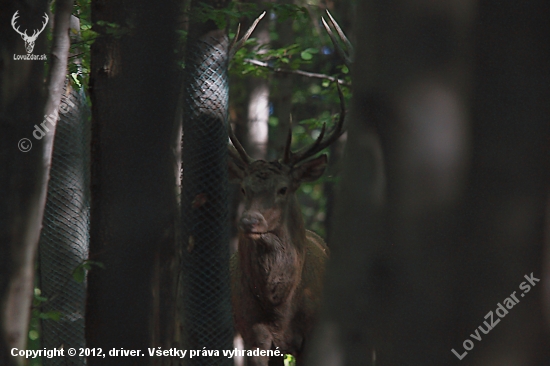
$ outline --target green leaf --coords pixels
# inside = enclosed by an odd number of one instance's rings
[[[48,312],[40,313],[39,316],[40,319],[50,319],[55,321],[59,321],[62,315],[62,313],[58,311],[52,311]]]
[[[77,283],[83,283],[86,275],[86,269],[83,267],[85,266],[78,266],[73,272],[73,277]]]
[[[85,279],[86,273],[89,270],[94,266],[104,269],[105,267],[103,263],[95,261],[86,260],[79,264],[73,271],[73,277],[78,283],[82,283]]]
[[[44,302],[48,300],[47,298],[42,296],[36,295],[35,294],[34,299],[37,300],[39,302]]]
[[[301,54],[301,58],[304,60],[311,60],[313,58],[312,54],[306,51],[302,51]]]
[[[278,118],[274,116],[270,116],[268,120],[268,123],[270,127],[277,127],[279,123],[279,119]]]

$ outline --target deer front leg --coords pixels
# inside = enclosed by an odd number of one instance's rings
[[[256,324],[251,327],[250,333],[249,333],[246,338],[243,337],[246,349],[252,351],[259,349],[260,351],[264,350],[266,351],[271,349],[273,340],[273,337],[269,328],[269,327],[264,324]],[[269,366],[269,356],[247,356],[246,358],[248,366]]]

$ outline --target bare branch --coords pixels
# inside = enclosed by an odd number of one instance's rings
[[[279,68],[274,67],[265,62],[257,60],[251,59],[244,59],[244,62],[261,67],[267,68],[277,73],[282,73],[293,74],[317,79],[328,80],[332,82],[336,82],[339,84],[347,86],[351,86],[351,84],[342,79],[340,79],[324,74],[308,72],[300,70],[295,70]]]

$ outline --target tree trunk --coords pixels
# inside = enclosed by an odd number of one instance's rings
[[[92,110],[92,197],[90,259],[102,263],[104,268],[94,267],[89,271],[86,334],[88,347],[100,347],[105,352],[113,348],[133,349],[146,351],[154,339],[152,321],[153,305],[152,294],[154,261],[156,257],[172,238],[176,204],[174,168],[172,145],[178,92],[179,88],[175,61],[177,4],[173,2],[162,3],[113,1],[105,2],[97,0],[92,3],[92,19],[99,36],[93,45],[90,88],[93,105]],[[88,357],[88,365],[148,365],[152,362],[148,357]]]
[[[228,84],[227,77],[228,55],[228,39],[225,31],[218,29],[214,22],[191,23],[186,51],[183,102],[184,111],[182,161],[184,170],[182,184],[182,275],[182,307],[185,349],[219,351],[233,348],[233,331],[230,299],[229,276],[229,251],[227,159],[227,146]],[[234,360],[214,355],[214,357],[196,357],[189,360],[188,365],[230,365]],[[208,3],[217,9],[226,7],[227,1]],[[192,12],[200,3],[193,1],[191,7]]]
[[[331,256],[327,278],[324,314],[310,359],[312,365],[450,365],[451,354],[453,294],[455,273],[453,226],[464,183],[467,121],[469,35],[473,18],[471,2],[430,3],[417,1],[388,2],[373,0],[358,4],[356,23],[356,60],[352,70],[353,94],[343,172],[332,229]],[[374,129],[380,130],[387,166],[387,206],[380,194],[380,148],[372,133]]]
[[[74,272],[88,257],[89,242],[90,148],[91,127],[89,122],[90,112],[84,89],[74,89],[65,74],[65,86],[59,110],[60,114],[56,127],[48,192],[39,247],[39,263],[38,267],[41,295],[48,299],[41,308],[42,313],[60,312],[60,319],[42,318],[40,340],[43,348],[50,349],[64,347],[80,348],[85,347],[84,327],[86,283],[84,278],[77,282],[73,277]],[[64,359],[56,358],[42,358],[42,366],[57,365],[61,363],[80,365],[86,361],[84,357],[73,357],[66,355]],[[78,18],[71,16],[71,34],[72,42],[79,42],[80,24]],[[75,63],[80,64],[81,60],[77,55]],[[72,7],[65,10],[70,12]]]
[[[248,88],[249,92],[248,96],[246,138],[242,143],[250,157],[254,159],[265,159],[267,154],[269,109],[270,98],[269,81],[265,78],[250,78],[248,81]],[[269,21],[266,19],[258,23],[253,35],[258,40],[258,47],[257,52],[262,52],[260,47],[268,45],[270,40],[269,31]],[[259,13],[264,9],[258,8]],[[242,29],[248,29],[247,25]]]
[[[273,98],[274,115],[278,121],[277,127],[269,137],[269,143],[268,156],[270,160],[278,159],[282,157],[288,131],[290,124],[290,119],[292,104],[293,80],[293,76],[285,73],[276,73],[273,77],[277,86],[272,92]],[[293,19],[290,17],[283,22],[279,21],[276,22],[276,30],[279,36],[278,41],[272,41],[273,48],[277,48],[289,46],[294,42]],[[281,4],[292,4],[293,0],[283,0]]]
[[[26,345],[31,303],[33,294],[33,284],[35,257],[43,217],[51,157],[51,146],[66,67],[68,44],[68,29],[70,12],[65,11],[69,3],[62,1],[58,7],[53,40],[50,68],[47,85],[48,95],[43,94],[43,83],[44,61],[17,61],[15,55],[25,54],[24,43],[10,25],[18,10],[17,23],[33,24],[39,30],[47,9],[47,2],[39,2],[33,5],[21,2],[3,4],[0,19],[0,46],[3,59],[0,63],[0,83],[2,90],[0,97],[0,137],[0,162],[3,172],[0,182],[0,201],[2,205],[0,213],[0,303],[0,363],[4,365],[23,364],[24,358],[11,356],[11,348],[25,349]],[[46,54],[45,45],[46,36],[42,34],[36,40],[33,51],[37,55]],[[36,132],[40,124],[45,131]]]
[[[328,278],[325,314],[312,353],[313,365],[446,365],[463,363],[470,365],[542,365],[550,361],[548,328],[543,320],[542,289],[543,234],[548,182],[549,96],[548,49],[544,43],[549,30],[542,2],[517,5],[480,1],[478,18],[475,22],[473,2],[454,1],[439,4],[403,0],[391,8],[387,2],[369,0],[358,10],[359,41],[356,64],[364,66],[362,70],[353,69],[354,96],[343,178],[334,225],[335,243]],[[372,161],[367,136],[369,122],[379,127],[386,153],[388,180],[388,206],[379,205],[372,194]],[[511,293],[519,298],[519,303],[510,303]],[[470,48],[474,33],[477,44]],[[507,303],[506,313],[498,306]],[[528,284],[535,291],[525,292]]]
[[[459,286],[456,296],[458,313],[452,346],[464,359],[460,362],[478,366],[493,366],[507,364],[522,366],[544,365],[550,363],[550,337],[548,325],[544,320],[543,292],[549,278],[543,278],[544,236],[548,234],[545,218],[548,199],[549,167],[548,143],[550,139],[550,84],[548,36],[550,29],[547,20],[550,15],[547,3],[540,0],[527,3],[504,3],[492,0],[479,1],[475,33],[475,77],[472,113],[472,157],[467,194],[464,202],[463,225],[458,234],[460,259]],[[502,321],[479,343],[470,337],[482,323],[483,319],[491,310],[496,320]],[[501,319],[496,308],[514,293],[519,301]],[[532,286],[524,276],[541,279]],[[523,282],[532,287],[528,293],[519,285]],[[469,351],[463,347],[470,347],[466,339],[473,341],[475,347]]]

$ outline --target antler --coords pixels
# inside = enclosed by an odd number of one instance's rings
[[[338,54],[344,59],[345,63],[348,67],[353,63],[354,55],[354,49],[351,43],[346,36],[338,24],[334,19],[328,10],[326,10],[330,22],[335,29],[343,43],[344,43],[347,49],[347,53],[340,45],[331,29],[323,17],[322,16],[322,21],[325,28]]]
[[[26,39],[31,40],[37,38],[40,33],[44,30],[49,20],[48,14],[44,14],[45,21],[43,22],[42,29],[38,30],[34,30],[33,34],[30,36],[27,35],[26,30],[22,33],[19,29],[19,26],[16,27],[16,21],[18,17],[19,19],[18,11],[18,9],[14,14],[12,18],[11,24],[13,29],[19,34]]]
[[[26,30],[23,32],[19,31],[19,27],[18,25],[16,29],[16,23],[15,25],[16,20],[19,16],[18,13],[18,9],[14,14],[11,21],[12,28],[19,34],[22,36],[27,37]]]
[[[229,152],[234,159],[240,160],[247,165],[254,161],[251,157],[250,158],[239,141],[235,135],[230,123],[228,123],[228,134],[231,141],[234,147],[229,144]]]
[[[34,39],[38,37],[38,36],[45,28],[49,20],[49,16],[48,18],[47,14],[44,14],[45,21],[43,23],[42,29],[40,31],[36,30],[34,30],[33,35],[28,38],[33,39]]]
[[[237,31],[229,47],[229,59],[231,60],[239,49],[243,47],[244,43],[247,41],[261,19],[265,16],[266,12],[264,11],[259,17],[255,19],[255,20],[243,36],[239,41],[237,41],[240,31],[240,22],[238,25]]]
[[[340,102],[341,111],[340,114],[339,119],[334,129],[327,139],[323,141],[326,130],[326,123],[324,123],[320,134],[314,143],[309,147],[304,148],[294,153],[291,152],[291,147],[292,127],[290,126],[283,157],[283,163],[287,165],[292,166],[313,156],[327,147],[337,140],[344,132],[343,127],[343,123],[345,119],[345,103],[343,94],[338,83],[337,86]]]

